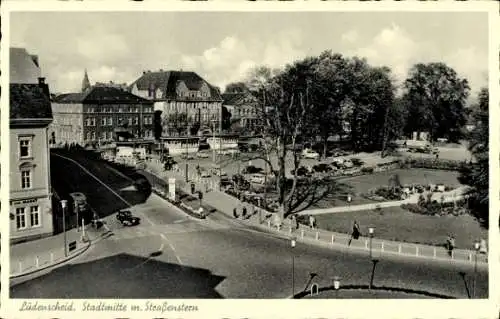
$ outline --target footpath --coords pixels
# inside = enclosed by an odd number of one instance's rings
[[[37,240],[15,244],[10,246],[10,278],[17,278],[32,274],[43,270],[63,264],[79,256],[88,250],[91,245],[101,240],[106,235],[105,231],[95,230],[87,225],[85,231],[85,240],[82,241],[82,232],[77,232],[75,228],[66,232],[68,248],[66,255],[64,248],[64,233]]]
[[[183,170],[183,165],[176,171],[164,171],[161,164],[154,160],[148,161],[146,171],[155,175],[160,179],[176,178],[176,187],[180,187],[185,193],[190,193],[190,183],[194,182],[197,190],[204,192],[203,202],[234,219],[232,209],[237,208],[240,219],[248,225],[256,227],[305,242],[328,246],[335,248],[354,250],[358,251],[371,252],[374,257],[391,254],[406,257],[422,258],[450,262],[468,263],[473,264],[477,261],[479,265],[485,266],[488,262],[488,256],[471,250],[454,249],[450,257],[447,250],[443,247],[392,241],[366,237],[361,237],[357,240],[353,240],[348,246],[350,234],[333,232],[320,229],[312,229],[300,223],[298,228],[293,227],[291,219],[286,219],[278,223],[275,222],[276,214],[266,211],[261,208],[239,200],[232,196],[218,190],[214,182],[210,180],[206,182],[197,177],[193,169],[188,172],[189,183],[185,182],[185,174]],[[241,211],[243,207],[247,207],[248,217],[241,219]],[[351,211],[346,207],[341,207],[342,211]],[[361,233],[369,233],[363,229]]]

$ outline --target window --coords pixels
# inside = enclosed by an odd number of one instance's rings
[[[91,140],[91,133],[89,132],[87,132],[86,136],[86,140]]]
[[[96,131],[92,132],[92,140],[95,140],[96,138],[96,132],[94,132]]]
[[[35,227],[40,226],[40,220],[39,211],[39,207],[37,206],[31,206],[30,209],[30,217],[31,227]]]
[[[106,117],[102,117],[101,121],[101,125],[104,126],[108,125],[107,124],[107,118]]]
[[[111,126],[113,125],[113,119],[114,118],[110,117],[108,119],[108,125]]]
[[[31,139],[25,138],[24,138],[19,141],[19,153],[21,158],[31,157]]]
[[[139,113],[139,108],[137,107],[135,107],[135,113]]]
[[[119,118],[118,119],[118,125],[122,125],[123,121],[121,117]]]
[[[25,229],[26,227],[26,219],[25,208],[23,207],[21,208],[16,208],[16,225],[17,229]]]
[[[31,187],[31,171],[29,170],[22,170],[21,173],[21,188],[24,189],[30,189]]]
[[[106,140],[107,135],[105,134],[108,132],[105,131],[103,132],[102,132],[101,136],[103,140]]]
[[[138,120],[139,118],[138,117],[134,117],[133,125],[134,123],[134,125],[138,125]]]
[[[118,111],[119,113],[123,113],[123,109],[121,106]]]

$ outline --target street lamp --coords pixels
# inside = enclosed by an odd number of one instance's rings
[[[64,242],[64,249],[65,257],[67,257],[67,243],[66,224],[66,217],[65,212],[67,205],[67,200],[61,200],[61,204],[63,215],[63,224]]]
[[[370,259],[372,259],[372,241],[374,232],[374,228],[373,227],[369,227],[370,243]]]
[[[291,246],[292,264],[292,298],[294,298],[295,292],[295,272],[294,267],[295,269],[294,254],[293,249],[295,248],[296,244],[296,240],[297,239],[293,238],[291,240]]]
[[[474,272],[474,276],[473,293],[473,297],[476,297],[476,292],[477,274],[477,258],[480,247],[480,243],[479,241],[475,241],[474,245],[475,253]]]
[[[352,197],[349,193],[347,196],[347,200],[349,209],[350,212],[351,200],[352,202]]]

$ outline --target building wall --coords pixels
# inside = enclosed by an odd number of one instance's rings
[[[78,104],[52,103],[53,121],[49,127],[49,140],[54,132],[55,135],[56,145],[66,143],[70,144],[73,143],[81,145],[84,145],[83,122],[83,104]]]
[[[124,123],[128,123],[128,128],[132,134],[142,138],[150,139],[154,138],[153,128],[154,114],[154,109],[153,104],[101,104],[97,105],[84,105],[83,120],[83,135],[84,143],[92,143],[100,141],[109,141],[116,140],[115,129],[122,126]]]
[[[14,241],[51,235],[53,231],[50,178],[50,164],[48,142],[48,127],[25,128],[10,128],[10,238]],[[30,149],[29,156],[21,158],[20,145],[21,140],[30,142]],[[39,225],[33,225],[31,218],[30,211],[32,207],[37,208]],[[18,227],[18,219],[16,215],[22,207],[24,210],[25,222]],[[21,180],[23,172],[29,172],[29,184],[23,188]],[[36,222],[35,217],[32,221]]]

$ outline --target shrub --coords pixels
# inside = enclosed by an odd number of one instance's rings
[[[427,158],[408,158],[402,163],[401,168],[419,168],[434,169],[447,170],[458,171],[464,167],[464,166],[468,165],[466,161],[448,160],[443,159]]]
[[[363,165],[364,163],[361,159],[357,158],[351,158],[351,163],[352,161],[353,165],[358,167]]]
[[[361,172],[367,174],[372,174],[374,172],[374,168],[372,167],[363,167],[362,169],[361,167]]]
[[[251,165],[249,165],[245,167],[242,172],[244,174],[253,174],[262,172],[263,170],[262,168]]]

